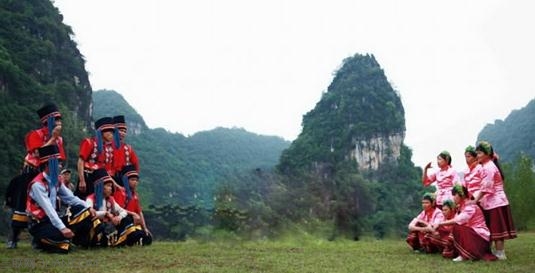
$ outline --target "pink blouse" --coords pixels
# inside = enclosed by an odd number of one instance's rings
[[[476,164],[472,169],[468,168],[464,171],[464,179],[463,184],[467,189],[469,193],[469,198],[474,197],[479,194],[480,191],[482,178],[481,179],[482,173],[482,167],[480,164]]]
[[[459,213],[455,215],[454,220],[456,224],[465,226],[469,227],[475,231],[480,237],[487,241],[491,240],[490,239],[490,231],[486,225],[484,216],[482,211],[477,204],[465,204],[467,203],[461,205],[459,209]]]
[[[480,200],[480,205],[484,210],[488,210],[504,206],[509,205],[508,200],[504,191],[504,187],[503,180],[499,171],[499,170],[492,160],[490,160],[482,165],[482,172],[481,191],[484,195]]]
[[[454,183],[458,182],[458,177],[456,171],[449,165],[446,169],[441,169],[437,172],[433,174],[427,176],[425,185],[428,185],[436,181],[437,182],[436,203],[438,205],[442,205],[444,201],[448,199],[452,199],[451,191],[453,187]]]
[[[443,221],[444,220],[444,216],[441,210],[437,208],[435,208],[430,216],[424,210],[416,217],[411,221],[410,225],[416,225],[416,222],[419,220],[423,221],[429,224],[437,224]]]

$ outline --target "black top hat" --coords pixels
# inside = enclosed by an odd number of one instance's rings
[[[139,174],[134,165],[128,165],[124,167],[121,172],[123,176],[127,176],[129,178],[134,177],[138,177],[139,179]]]
[[[115,127],[125,129],[127,129],[127,125],[126,123],[125,116],[123,115],[113,116],[113,120]]]
[[[61,117],[61,115],[58,108],[55,104],[51,103],[48,103],[41,108],[37,110],[37,115],[38,113],[41,122],[43,123],[47,121],[49,117]]]
[[[38,149],[40,164],[42,164],[48,162],[48,158],[49,159],[53,157],[59,157],[60,155],[59,149],[58,149],[57,145],[48,145],[38,148]]]
[[[113,180],[106,170],[107,169],[101,168],[94,171],[93,170],[92,177],[93,183],[97,184],[98,183],[101,181],[104,183],[111,182],[113,182]]]
[[[95,123],[95,129],[101,131],[109,130],[113,130],[114,128],[114,123],[112,118],[110,117],[105,117],[98,119]]]

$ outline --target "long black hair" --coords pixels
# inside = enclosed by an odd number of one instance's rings
[[[476,149],[476,151],[480,151],[487,155],[489,155],[492,159],[494,163],[498,169],[502,178],[502,180],[505,180],[505,177],[501,167],[498,161],[499,161],[498,158],[495,153],[492,146],[489,142],[485,141],[480,141],[477,146]]]

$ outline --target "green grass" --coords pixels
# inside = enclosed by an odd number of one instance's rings
[[[455,263],[436,254],[413,254],[403,240],[382,240],[364,239],[357,242],[346,240],[330,241],[308,238],[304,239],[292,238],[279,241],[254,241],[238,242],[234,241],[204,242],[191,241],[181,242],[157,242],[151,246],[114,249],[76,250],[67,255],[48,254],[32,250],[27,242],[15,250],[0,249],[0,272],[107,272],[281,272],[420,272],[424,273],[437,272],[533,272],[535,268],[535,233],[521,233],[517,239],[506,242],[507,255],[509,259],[505,261],[487,262],[480,261]]]

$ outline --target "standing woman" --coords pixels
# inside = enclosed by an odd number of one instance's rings
[[[498,163],[498,159],[490,143],[486,141],[482,141],[477,144],[476,150],[479,163],[482,165],[482,177],[480,194],[475,197],[475,202],[479,202],[485,215],[485,219],[490,230],[491,239],[495,244],[495,255],[501,260],[506,260],[504,240],[509,239],[513,239],[517,237],[508,200],[504,190],[504,186],[503,182],[504,176],[502,171]]]
[[[436,185],[437,189],[436,194],[436,207],[442,210],[443,201],[447,200],[452,198],[451,193],[454,183],[458,182],[458,177],[456,172],[451,166],[451,155],[446,151],[442,151],[437,157],[437,164],[440,170],[434,174],[428,175],[428,169],[431,168],[431,161],[425,166],[422,177],[422,182],[424,186],[429,186],[436,181]]]
[[[469,199],[473,200],[480,195],[480,191],[482,178],[481,179],[482,173],[482,167],[479,163],[477,157],[477,153],[475,147],[469,145],[465,150],[465,157],[467,168],[463,171],[464,175],[463,184],[467,189],[469,194]]]

